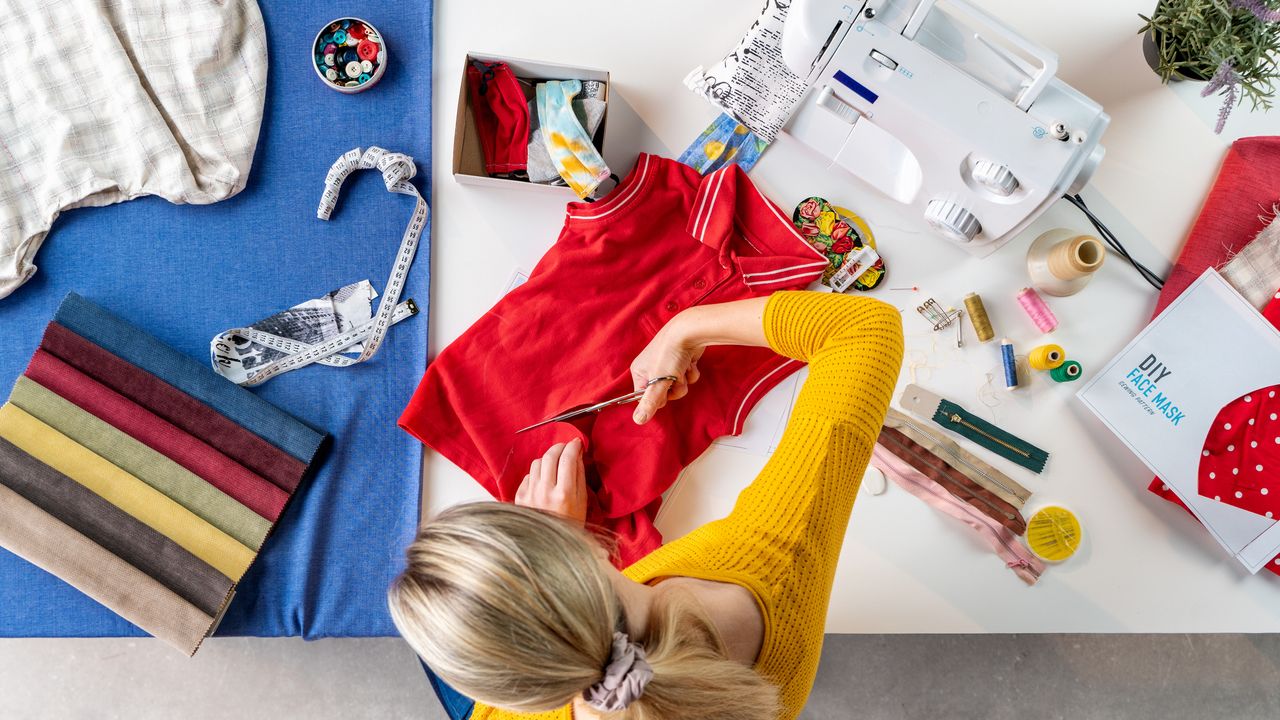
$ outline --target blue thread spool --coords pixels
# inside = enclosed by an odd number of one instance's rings
[[[1001,339],[1001,352],[1005,376],[1006,388],[1011,390],[1019,387],[1016,358],[1013,343],[1007,339]]]

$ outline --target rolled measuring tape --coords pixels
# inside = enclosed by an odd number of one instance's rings
[[[1066,362],[1065,351],[1061,346],[1054,344],[1047,344],[1035,348],[1028,354],[1028,361],[1032,368],[1039,371],[1050,371],[1062,366]]]
[[[1051,505],[1039,509],[1028,519],[1025,537],[1028,548],[1033,554],[1047,562],[1056,563],[1067,560],[1077,552],[1083,539],[1083,529],[1077,517],[1069,510],[1061,506]]]
[[[1074,382],[1080,378],[1082,374],[1082,367],[1079,362],[1072,360],[1065,362],[1058,367],[1051,370],[1050,375],[1055,382],[1062,383]]]
[[[375,85],[383,75],[387,64],[387,48],[381,33],[371,24],[361,18],[345,17],[330,22],[319,31],[313,44],[313,68],[324,83],[332,89],[348,94],[361,92]]]

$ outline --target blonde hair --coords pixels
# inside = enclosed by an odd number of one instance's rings
[[[460,692],[488,705],[521,712],[544,712],[565,706],[602,678],[610,659],[614,630],[627,630],[623,607],[600,560],[592,536],[554,516],[513,505],[487,502],[452,507],[424,525],[408,550],[408,567],[388,591],[393,621],[411,646],[436,673]],[[773,720],[779,714],[778,689],[746,665],[727,659],[715,627],[692,598],[668,594],[653,606],[645,638],[630,638],[642,646],[655,675],[640,697],[624,710],[602,715],[610,720]]]

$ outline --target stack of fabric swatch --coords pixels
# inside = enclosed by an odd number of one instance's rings
[[[0,411],[0,545],[62,579],[149,633],[192,655],[212,630],[315,457],[324,436],[265,401],[73,293],[63,301],[32,360]]]

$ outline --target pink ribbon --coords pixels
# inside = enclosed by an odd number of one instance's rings
[[[873,450],[872,465],[880,470],[897,485],[940,512],[955,518],[971,527],[1012,570],[1028,585],[1034,585],[1044,570],[1044,564],[1024,547],[1013,533],[973,507],[952,495],[944,488],[881,445],[877,443]]]

